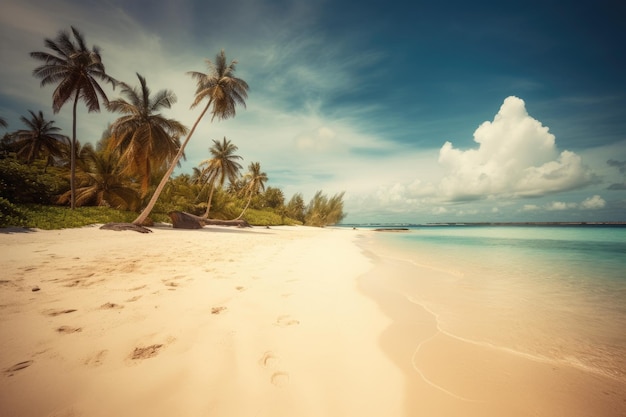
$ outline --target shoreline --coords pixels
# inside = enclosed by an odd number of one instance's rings
[[[600,415],[607,416],[621,416],[626,409],[625,380],[576,364],[544,358],[508,347],[460,336],[446,329],[450,324],[419,297],[420,292],[432,290],[428,286],[439,280],[463,284],[463,275],[458,272],[459,266],[451,264],[444,268],[412,262],[402,258],[393,248],[387,247],[374,233],[358,243],[376,264],[372,270],[360,278],[360,290],[377,301],[382,310],[394,321],[381,337],[381,346],[403,371],[406,381],[405,404],[406,415],[489,416],[565,415],[572,416]],[[504,327],[493,327],[492,332],[509,332],[514,330]],[[435,300],[447,294],[438,294]]]
[[[583,415],[620,416],[626,407],[625,384],[560,364],[544,363],[482,344],[450,331],[435,308],[410,295],[416,272],[422,285],[432,278],[459,280],[454,264],[438,269],[405,262],[376,238],[383,236],[368,230],[333,228],[282,227],[242,229],[218,227],[190,230],[157,227],[149,234],[93,228],[0,233],[0,265],[5,273],[0,282],[0,401],[2,414],[30,417],[45,415],[81,417],[149,415],[153,417],[219,415],[364,417],[430,415],[467,417]]]

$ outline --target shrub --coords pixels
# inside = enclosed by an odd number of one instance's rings
[[[0,197],[0,227],[8,227],[13,226],[22,227],[26,226],[27,217],[23,210],[9,201],[5,198]]]
[[[50,172],[45,172],[37,167],[36,165],[30,166],[11,158],[0,159],[0,196],[14,203],[24,203],[51,204],[56,198],[56,196],[69,189],[69,183],[59,173],[57,168],[52,168]]]

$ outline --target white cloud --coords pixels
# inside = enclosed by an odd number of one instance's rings
[[[559,211],[579,209],[584,210],[592,210],[604,208],[606,205],[606,201],[599,195],[595,195],[588,198],[579,203],[575,202],[563,202],[557,201],[546,204],[544,208],[549,211]]]
[[[522,208],[522,211],[526,211],[530,212],[531,211],[535,211],[540,210],[540,207],[534,204],[524,204]]]
[[[420,159],[411,164],[417,168],[412,177],[402,181],[383,183],[377,187],[373,198],[366,201],[382,210],[391,209],[408,213],[425,212],[435,215],[473,215],[477,210],[450,206],[454,203],[465,202],[484,202],[483,212],[498,216],[504,212],[500,209],[516,200],[526,197],[540,197],[575,189],[581,188],[595,181],[596,176],[583,162],[582,158],[574,152],[557,150],[555,136],[537,120],[528,115],[523,100],[516,97],[507,97],[493,120],[482,123],[473,134],[478,147],[465,150],[455,148],[451,142],[446,142],[439,150],[436,169],[432,166],[438,156],[433,152],[423,152]],[[520,208],[521,212],[537,212],[541,210],[566,210],[579,207],[577,203],[555,202],[547,205],[526,204]],[[424,158],[430,158],[431,164],[424,164]],[[402,160],[396,156],[396,163]]]
[[[560,202],[556,201],[549,204],[544,208],[549,211],[562,211],[572,209],[574,209],[578,207],[578,203],[572,203]]]
[[[559,154],[555,145],[555,137],[540,122],[528,115],[524,101],[516,97],[507,97],[492,122],[486,121],[474,132],[474,140],[480,147],[463,151],[453,147],[452,143],[446,142],[440,150],[439,162],[447,172],[440,184],[440,195],[450,201],[478,200],[494,195],[509,197],[530,196],[539,196],[586,186],[595,180],[595,176],[578,155],[572,152],[564,151]]]
[[[593,196],[588,198],[583,201],[580,206],[584,209],[590,209],[588,210],[599,209],[604,208],[606,205],[606,201],[599,195],[595,195]]]

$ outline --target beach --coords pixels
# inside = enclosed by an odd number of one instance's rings
[[[473,342],[449,333],[429,306],[407,298],[402,290],[407,266],[379,250],[368,231],[337,228],[283,227],[241,229],[222,227],[182,230],[160,225],[147,234],[102,230],[98,226],[52,231],[5,230],[0,237],[0,416],[269,416],[606,416],[626,415],[626,384],[623,380]],[[419,273],[432,275],[451,273],[424,268]]]

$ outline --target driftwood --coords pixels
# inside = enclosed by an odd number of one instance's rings
[[[100,227],[100,229],[120,231],[130,230],[135,231],[142,233],[151,233],[152,230],[140,225],[136,225],[132,223],[107,223]]]
[[[245,227],[251,227],[251,225],[246,221],[241,219],[237,220],[228,220],[208,219],[204,219],[203,221],[204,225],[209,225],[228,226],[232,226],[244,228]]]
[[[168,214],[172,222],[173,228],[192,229],[199,229],[207,225],[231,226],[240,227],[252,227],[244,220],[227,220],[207,219],[185,212],[173,211]]]

